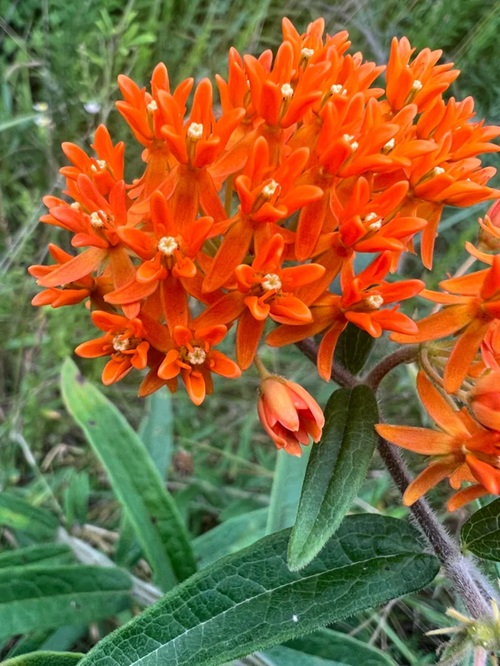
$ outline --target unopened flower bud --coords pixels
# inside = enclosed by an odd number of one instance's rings
[[[324,415],[318,404],[306,390],[297,384],[277,375],[267,375],[262,379],[259,389],[258,414],[264,428],[279,449],[283,448],[287,453],[301,457],[301,445],[308,445],[310,436],[315,443],[320,440],[324,423]]]

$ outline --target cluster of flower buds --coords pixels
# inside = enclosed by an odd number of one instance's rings
[[[451,486],[457,491],[447,504],[450,511],[486,494],[500,494],[500,201],[494,204],[480,223],[479,248],[467,243],[467,248],[472,257],[488,264],[487,268],[444,280],[440,283],[441,293],[425,290],[420,295],[444,307],[418,322],[418,333],[414,335],[392,335],[397,342],[421,342],[420,357],[421,369],[417,383],[420,398],[430,416],[439,427],[441,432],[420,428],[384,425],[377,426],[378,433],[406,449],[434,457],[428,467],[411,483],[404,496],[404,502],[410,505],[441,480],[448,478]],[[468,486],[461,489],[462,482],[471,482]]]
[[[500,131],[474,119],[473,101],[442,97],[459,73],[449,64],[438,64],[442,52],[425,49],[416,55],[406,38],[393,40],[383,88],[376,83],[385,68],[348,53],[350,43],[346,32],[324,37],[324,20],[315,20],[302,35],[284,18],[282,42],[274,58],[269,50],[256,57],[230,50],[228,78],[216,77],[220,102],[215,107],[211,81],[186,79],[173,90],[163,63],[154,69],[149,92],[125,76],[118,77],[122,97],[116,106],[143,149],[144,171],[128,184],[124,179],[124,144],[114,145],[105,126],[97,128],[91,156],[74,144],[62,144],[70,165],[62,168],[68,199],[44,198],[49,211],[41,220],[71,232],[74,255],[52,244],[49,249],[54,263],[29,269],[44,290],[35,297],[34,304],[56,307],[87,301],[93,322],[104,334],[76,347],[82,357],[108,357],[102,380],[107,384],[121,380],[131,369],[147,370],[138,392],[144,396],[164,386],[175,392],[180,377],[192,401],[199,405],[212,390],[212,372],[233,379],[251,366],[261,341],[278,348],[319,334],[318,372],[328,381],[337,339],[350,322],[377,338],[386,330],[397,333],[401,342],[432,338],[425,320],[420,326],[398,310],[400,302],[423,292],[424,282],[393,279],[401,254],[414,251],[414,238],[420,234],[422,263],[430,268],[439,221],[445,205],[465,207],[500,196],[487,183],[496,170],[482,166],[477,154],[499,150],[491,141]],[[467,296],[445,296],[458,304],[444,308],[447,334],[464,328],[463,340],[478,348],[494,316],[494,285],[500,264],[493,262],[491,268],[473,278],[445,281],[444,288]],[[235,361],[216,349],[231,326],[236,326]],[[306,442],[305,431],[317,439],[320,419],[314,416],[315,426],[301,431],[300,418],[291,421],[296,441]],[[455,369],[445,382],[455,388],[460,378]],[[262,389],[261,414],[267,414],[267,389]],[[365,254],[364,269],[356,273],[355,258]],[[331,293],[330,285],[338,276],[341,293]],[[265,331],[270,319],[278,325]],[[462,356],[463,342],[453,356]]]

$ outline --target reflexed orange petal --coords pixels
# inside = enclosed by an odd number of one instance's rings
[[[377,424],[375,428],[378,434],[389,441],[403,448],[425,455],[440,455],[449,454],[453,449],[454,437],[444,433],[425,428],[409,426],[400,426],[385,424]]]
[[[466,455],[466,461],[474,476],[489,492],[496,495],[500,494],[500,470],[472,455]]]
[[[246,370],[252,363],[258,348],[261,337],[265,327],[265,319],[261,320],[256,320],[250,310],[246,310],[239,319],[236,336],[236,356],[238,363],[242,370]]]
[[[105,366],[102,373],[102,382],[106,386],[121,380],[132,370],[132,366],[128,357],[123,356],[119,358],[112,358]]]
[[[432,383],[424,372],[420,371],[417,377],[417,388],[421,399],[429,415],[438,426],[447,433],[455,437],[459,436],[468,435],[468,431],[463,422],[459,416],[460,412],[454,410],[448,402]],[[436,454],[441,453],[436,450]]]
[[[319,346],[317,360],[318,374],[326,381],[330,381],[331,375],[333,357],[336,345],[340,335],[347,325],[347,320],[341,320],[336,322],[324,336]]]
[[[407,488],[403,496],[403,504],[406,506],[411,506],[426,493],[449,475],[457,464],[453,458],[449,458],[431,463]]]
[[[408,335],[397,333],[391,334],[390,339],[399,343],[410,343],[423,342],[431,340],[443,338],[453,334],[468,325],[474,316],[469,305],[453,305],[442,310],[423,319],[417,323],[419,331],[416,335]]]
[[[489,327],[489,322],[485,322],[480,320],[476,320],[462,333],[455,345],[450,355],[446,365],[443,377],[445,390],[449,393],[453,393],[459,389],[478,351],[482,341]]]
[[[459,491],[452,496],[447,504],[447,510],[450,512],[454,511],[460,508],[464,505],[489,493],[482,485],[472,485]]]
[[[88,248],[88,249],[55,269],[45,276],[38,279],[38,283],[42,286],[47,287],[54,287],[77,281],[95,271],[105,259],[107,255],[107,251],[99,248]]]

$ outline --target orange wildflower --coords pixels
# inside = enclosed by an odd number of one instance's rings
[[[453,393],[459,389],[468,371],[493,320],[500,318],[500,254],[493,258],[491,268],[459,277],[445,280],[440,283],[440,287],[448,293],[442,293],[424,290],[421,295],[428,299],[446,306],[438,312],[430,315],[418,322],[418,333],[409,335],[398,333],[391,335],[391,339],[400,343],[414,343],[440,339],[455,334],[459,334],[446,365],[444,373],[444,388],[449,393]]]
[[[298,457],[302,455],[301,445],[308,445],[310,436],[315,443],[320,440],[325,420],[321,408],[308,392],[299,385],[276,375],[267,374],[261,381],[259,388],[258,412],[260,420],[265,430],[274,442],[278,449],[284,449],[287,453]]]
[[[142,321],[137,318],[131,319],[101,311],[93,311],[92,316],[92,322],[100,329],[106,332],[103,337],[84,342],[75,349],[75,353],[84,358],[94,358],[104,356],[112,356],[103,369],[102,382],[106,385],[122,380],[133,368],[140,370],[146,368],[149,343],[145,338],[145,332]]]
[[[324,274],[324,267],[314,264],[281,268],[286,242],[281,234],[276,234],[264,244],[256,255],[251,265],[241,263],[235,270],[234,274],[238,290],[231,290],[214,303],[193,322],[198,326],[206,326],[218,323],[228,324],[238,319],[236,339],[236,358],[242,370],[248,369],[253,360],[268,317],[279,323],[295,325],[312,321],[312,315],[305,303],[294,294],[298,289],[315,281]]]
[[[211,349],[223,339],[227,331],[226,326],[220,325],[192,330],[184,326],[175,326],[172,335],[173,348],[168,351],[163,361],[158,368],[158,376],[165,381],[175,380],[174,384],[168,384],[172,391],[176,389],[176,379],[180,374],[190,398],[195,405],[199,405],[204,401],[206,394],[212,393],[213,387],[212,372],[228,378],[236,378],[241,375],[241,371],[237,364],[219,351]]]
[[[447,478],[452,488],[459,491],[448,501],[448,508],[451,512],[466,503],[486,494],[500,494],[500,431],[485,429],[474,420],[465,408],[459,411],[455,410],[430,381],[422,370],[417,377],[417,386],[421,400],[430,416],[441,430],[437,431],[426,428],[380,424],[376,426],[378,434],[395,444],[409,450],[434,457],[431,463],[407,488],[403,497],[404,504],[410,506],[438,483]],[[460,490],[461,482],[469,482],[473,485]]]
[[[272,346],[281,346],[299,341],[316,334],[323,332],[323,337],[318,350],[318,372],[325,381],[329,381],[333,356],[337,342],[341,334],[350,322],[367,332],[374,337],[380,337],[383,330],[416,332],[417,326],[409,317],[398,311],[397,305],[389,309],[381,307],[415,296],[423,289],[424,283],[419,280],[407,280],[391,283],[382,280],[387,274],[391,264],[390,253],[382,254],[363,271],[355,276],[350,262],[344,265],[341,275],[342,296],[326,293],[310,306],[313,317],[313,323],[299,326],[281,326],[270,333],[267,337],[267,343]]]

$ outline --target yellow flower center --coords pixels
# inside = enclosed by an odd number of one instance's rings
[[[112,346],[113,344],[113,349],[117,352],[124,352],[130,348],[130,338],[124,338],[120,335],[116,335],[113,339]]]
[[[103,211],[97,211],[90,214],[90,223],[93,228],[98,229],[104,227],[104,220],[102,219],[105,214]]]
[[[276,191],[280,184],[273,180],[270,180],[272,181],[262,188],[262,195],[268,199],[270,199]]]
[[[263,288],[267,291],[274,290],[279,291],[282,287],[282,282],[277,274],[269,273],[264,276],[264,279],[261,284]]]
[[[197,123],[193,122],[190,125],[187,131],[187,137],[193,141],[197,141],[202,138],[203,134],[203,126],[201,123]]]
[[[188,353],[186,358],[191,365],[200,365],[204,363],[206,359],[207,353],[201,347],[195,346],[192,351]]]
[[[365,299],[365,304],[371,309],[376,310],[380,308],[384,303],[384,300],[382,296],[374,294],[369,296]]]
[[[160,252],[166,256],[172,256],[175,250],[179,247],[177,242],[175,238],[170,236],[166,236],[161,238],[158,243],[157,247]]]

